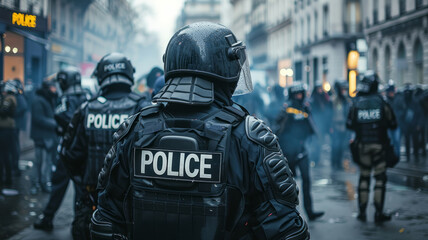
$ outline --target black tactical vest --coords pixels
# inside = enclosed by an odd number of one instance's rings
[[[386,129],[384,107],[384,103],[381,97],[377,95],[370,95],[368,96],[361,96],[356,99],[355,108],[355,118],[357,125],[357,137],[359,137],[362,143],[384,143],[387,139],[387,133]]]
[[[169,118],[160,110],[163,106],[157,105],[145,109],[140,113],[142,117],[139,124],[144,125],[144,130],[140,131],[133,148],[133,159],[130,165],[132,190],[133,214],[133,235],[135,239],[228,239],[228,233],[234,225],[234,221],[228,213],[235,212],[239,202],[239,191],[227,185],[226,171],[232,128],[241,122],[245,115],[243,111],[230,107],[226,107],[202,119],[189,119]]]
[[[113,100],[109,100],[101,96],[88,102],[87,108],[85,110],[85,116],[84,120],[86,136],[88,145],[88,155],[87,164],[83,178],[84,183],[87,185],[96,186],[98,179],[98,174],[102,167],[106,154],[113,144],[113,133],[119,128],[120,124],[130,116],[138,111],[140,106],[138,104],[142,97],[134,93],[130,93],[127,97]]]

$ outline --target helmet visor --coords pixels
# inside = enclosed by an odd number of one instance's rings
[[[243,48],[240,52],[239,62],[241,69],[237,86],[232,96],[236,96],[245,94],[249,93],[253,91],[253,87],[248,59],[248,58],[244,49]]]

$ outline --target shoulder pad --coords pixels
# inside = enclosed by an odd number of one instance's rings
[[[245,122],[245,126],[247,137],[253,141],[254,142],[270,150],[274,150],[277,149],[277,137],[272,131],[263,121],[252,116],[247,116]]]
[[[141,116],[148,116],[152,114],[157,113],[163,108],[163,104],[157,104],[153,105],[150,105],[146,107],[145,107],[142,109],[140,111]]]
[[[135,92],[131,92],[128,96],[130,99],[136,102],[140,101],[141,99],[145,99],[147,98],[143,95],[141,95]]]
[[[135,121],[139,115],[139,113],[138,113],[131,116],[127,119],[120,125],[118,129],[113,135],[113,142],[115,143],[119,141],[128,134],[130,130],[134,124]]]

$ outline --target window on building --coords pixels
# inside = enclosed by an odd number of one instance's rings
[[[361,17],[360,4],[358,1],[348,0],[347,2],[346,9],[346,13],[345,20],[346,18],[345,28],[345,32],[350,33],[354,33],[363,31],[362,30],[361,21]]]
[[[323,36],[325,37],[329,35],[329,24],[330,26],[329,17],[329,10],[328,5],[324,5],[323,10]]]
[[[310,16],[308,16],[307,19],[307,42],[310,43],[311,41],[311,25]]]
[[[297,81],[301,81],[302,79],[302,63],[301,61],[297,61],[295,64],[295,80]]]
[[[416,5],[416,9],[417,9],[421,8],[423,4],[423,0],[416,0],[415,5]]]
[[[313,60],[313,83],[317,83],[315,82],[319,81],[318,68],[318,58],[315,57]]]
[[[402,41],[399,45],[397,53],[396,67],[397,71],[397,75],[398,79],[397,80],[399,84],[403,84],[405,79],[405,75],[407,70],[407,66],[406,53],[405,48],[403,43]]]
[[[414,70],[414,78],[416,82],[417,83],[422,84],[423,82],[423,47],[420,40],[419,41],[419,37],[415,43],[413,50]]]
[[[62,23],[61,26],[61,36],[64,37],[66,36],[66,27],[64,23]]]
[[[406,10],[406,0],[399,0],[399,11],[400,15],[404,14]]]
[[[318,35],[317,37],[318,33],[318,15],[316,11],[314,14],[314,41],[317,41]]]
[[[378,8],[379,4],[378,0],[373,0],[373,24],[377,24],[378,22]]]
[[[391,59],[391,53],[389,45],[388,44],[385,48],[385,53],[384,70],[385,76],[384,80],[387,81],[391,78]]]
[[[329,79],[327,79],[328,75],[328,59],[327,57],[323,57],[322,60],[322,81],[325,82]]]
[[[374,48],[372,52],[372,69],[377,73],[379,72],[378,63],[379,63],[378,52],[376,48]]]
[[[385,19],[387,20],[391,18],[391,1],[385,1]]]

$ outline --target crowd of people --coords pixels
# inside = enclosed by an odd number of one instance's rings
[[[99,61],[93,74],[99,84],[100,90],[93,97],[82,89],[80,71],[74,67],[61,68],[54,79],[45,79],[32,98],[25,98],[23,83],[17,78],[2,83],[0,114],[0,183],[3,190],[11,187],[13,175],[19,176],[20,131],[25,130],[26,112],[31,111],[31,138],[34,142],[35,160],[31,169],[31,194],[50,193],[50,198],[43,212],[43,217],[33,224],[36,229],[53,230],[53,219],[63,199],[70,180],[75,184],[75,216],[72,227],[73,239],[126,239],[130,236],[174,236],[178,234],[187,239],[201,233],[212,238],[247,238],[268,239],[284,236],[293,236],[297,239],[309,239],[308,227],[297,211],[297,189],[293,176],[302,176],[303,207],[310,221],[323,217],[324,212],[314,210],[311,192],[310,168],[321,165],[322,145],[330,144],[329,164],[333,171],[343,170],[345,156],[351,139],[360,144],[352,155],[361,172],[358,190],[360,212],[358,219],[365,222],[371,171],[375,170],[376,186],[375,192],[376,222],[382,222],[390,219],[383,211],[386,179],[384,157],[380,157],[386,139],[391,142],[396,155],[400,156],[404,141],[406,160],[417,162],[426,154],[428,92],[421,87],[408,84],[399,92],[391,81],[382,89],[378,89],[379,80],[376,74],[363,76],[356,98],[350,98],[347,80],[336,80],[332,89],[326,88],[326,82],[315,84],[310,95],[306,85],[299,82],[285,88],[278,85],[265,88],[257,84],[253,91],[243,42],[237,41],[229,29],[217,24],[204,23],[191,25],[179,31],[171,40],[164,57],[165,69],[155,68],[148,74],[144,94],[133,92],[135,68],[127,57],[119,53],[109,53]],[[179,48],[200,49],[202,45],[212,57],[198,56],[191,51],[183,51]],[[188,229],[189,223],[201,232],[182,231],[169,222],[180,224],[180,228]],[[227,64],[216,68],[208,61],[213,60]],[[199,34],[211,34],[204,41],[200,41]],[[231,97],[236,92],[252,92],[244,95]],[[169,231],[157,228],[157,224],[164,224]],[[151,227],[135,228],[136,223]],[[223,46],[227,51],[215,52]],[[209,229],[204,225],[211,222]]]

